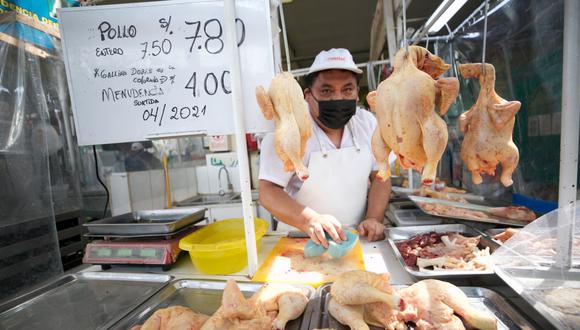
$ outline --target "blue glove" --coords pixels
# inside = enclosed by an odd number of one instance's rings
[[[358,235],[353,233],[349,231],[344,231],[347,239],[341,242],[340,244],[335,242],[326,232],[325,235],[329,243],[329,248],[327,249],[311,240],[306,243],[304,250],[304,257],[316,257],[328,252],[331,257],[335,258],[339,258],[343,257],[349,253],[356,243],[358,239]]]

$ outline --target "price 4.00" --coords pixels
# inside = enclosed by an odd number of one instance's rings
[[[225,94],[230,94],[231,92],[229,79],[230,75],[230,71],[224,70],[221,74],[217,74],[210,72],[204,75],[200,74],[198,77],[198,72],[193,72],[193,73],[184,88],[191,90],[193,97],[197,97],[200,96],[200,91],[202,87],[206,95],[212,96],[216,94],[220,89]]]

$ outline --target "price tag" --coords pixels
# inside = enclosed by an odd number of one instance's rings
[[[234,134],[230,64],[232,60],[226,52],[226,42],[231,36],[226,36],[223,14],[223,1],[168,1],[121,5],[69,8],[58,10],[69,85],[79,144],[84,145],[137,141],[149,137],[203,132],[214,135]],[[238,0],[236,4],[236,42],[239,48],[242,74],[246,128],[248,132],[264,132],[272,129],[272,124],[263,118],[255,99],[255,86],[260,85],[268,86],[274,72],[269,0]]]

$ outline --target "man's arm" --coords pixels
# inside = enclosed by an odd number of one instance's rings
[[[329,246],[324,234],[325,230],[335,241],[339,242],[346,239],[340,223],[333,217],[329,215],[321,215],[310,208],[302,205],[293,199],[279,186],[267,180],[260,180],[259,192],[260,200],[260,204],[279,220],[291,226],[293,226],[307,233],[317,244],[321,244],[326,247]]]
[[[370,176],[371,182],[371,187],[368,195],[367,210],[365,218],[358,227],[360,234],[367,237],[369,241],[374,241],[384,239],[384,227],[383,222],[385,211],[389,201],[391,190],[391,184],[390,179],[383,182],[376,177],[377,171],[373,171]]]

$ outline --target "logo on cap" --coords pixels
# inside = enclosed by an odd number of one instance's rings
[[[327,60],[334,60],[341,61],[345,61],[346,59],[345,57],[335,56],[333,57],[328,57]]]

